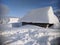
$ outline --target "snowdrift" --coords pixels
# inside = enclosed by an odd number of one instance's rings
[[[51,40],[54,38],[59,37],[59,31],[56,31],[52,29],[48,29],[47,27],[47,29],[40,27],[32,25],[27,25],[23,26],[19,28],[11,28],[10,30],[6,30],[2,31],[2,33],[0,35],[2,36],[0,37],[2,41],[1,40],[0,42],[2,42],[2,45],[49,45]]]

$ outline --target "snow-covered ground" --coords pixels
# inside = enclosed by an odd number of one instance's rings
[[[50,41],[55,38],[60,37],[59,35],[60,33],[59,34],[60,30],[51,29],[47,28],[44,28],[32,25],[27,25],[17,28],[9,28],[8,26],[8,29],[4,30],[3,29],[0,33],[0,41],[1,39],[0,44],[3,45],[50,45]],[[6,26],[5,28],[7,28]]]

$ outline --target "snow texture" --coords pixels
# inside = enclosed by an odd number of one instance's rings
[[[31,11],[26,15],[22,18],[21,17],[20,22],[26,22],[39,23],[48,23],[52,24],[59,23],[59,21],[57,17],[56,15],[55,17],[52,7],[43,7],[45,8],[41,8],[35,9]]]
[[[54,38],[59,37],[59,31],[51,29],[47,29],[40,27],[32,25],[27,25],[23,26],[19,28],[14,28],[3,30],[0,35],[1,40],[0,43],[2,45],[50,45],[50,41]]]

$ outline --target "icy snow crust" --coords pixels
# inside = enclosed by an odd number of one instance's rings
[[[50,45],[50,42],[53,38],[60,37],[59,34],[60,31],[58,29],[58,31],[51,29],[47,29],[40,27],[32,25],[26,25],[24,26],[23,26],[19,28],[15,28],[7,29],[1,32],[0,36],[1,40],[0,43],[2,43],[2,45]]]

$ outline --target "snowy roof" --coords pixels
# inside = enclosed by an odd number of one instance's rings
[[[12,17],[8,19],[11,20],[7,23],[17,23],[19,19],[19,18]]]
[[[59,23],[59,22],[58,18],[54,15],[52,7],[43,7],[45,8],[41,8],[35,9],[31,11],[26,15],[22,18],[21,19],[20,21],[23,22],[27,22],[40,23],[48,23],[52,24],[55,23]]]

